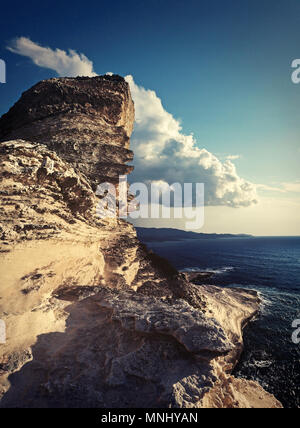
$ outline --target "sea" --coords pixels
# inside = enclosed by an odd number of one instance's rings
[[[257,381],[269,392],[282,402],[285,408],[300,408],[300,343],[300,334],[295,327],[300,326],[300,237],[238,237],[240,238],[200,239],[185,239],[178,241],[152,242],[146,242],[147,246],[161,256],[167,258],[178,270],[213,272],[214,274],[208,282],[223,287],[239,287],[257,290],[260,294],[262,302],[260,314],[244,329],[244,352],[234,372],[234,376]]]

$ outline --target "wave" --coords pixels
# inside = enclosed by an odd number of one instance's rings
[[[231,272],[235,270],[235,268],[231,266],[225,266],[227,267],[215,268],[209,268],[191,267],[182,269],[181,272],[198,272],[211,273],[215,275],[220,275],[225,274],[229,272]]]
[[[268,368],[274,364],[274,361],[272,360],[254,360],[253,362],[249,362],[248,361],[247,366],[251,368],[251,367],[264,368]]]

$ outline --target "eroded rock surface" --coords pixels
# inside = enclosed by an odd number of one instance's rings
[[[111,182],[118,181],[119,175],[128,174],[133,168],[125,164],[133,158],[133,154],[129,149],[129,139],[133,129],[134,119],[134,108],[129,89],[124,79],[118,76],[100,76],[92,79],[88,78],[56,78],[40,82],[24,93],[18,102],[0,120],[0,141],[20,139],[47,145],[49,149],[54,151],[64,160],[81,172],[85,174],[94,190],[97,184],[107,181]]]
[[[1,407],[280,407],[280,403],[255,383],[233,378],[230,374],[242,350],[242,328],[259,310],[259,299],[255,292],[192,284],[166,263],[148,251],[138,240],[133,226],[116,218],[98,218],[96,211],[99,200],[95,193],[96,186],[104,181],[117,182],[120,175],[129,173],[133,167],[127,165],[133,155],[128,146],[134,120],[134,109],[127,83],[119,76],[104,76],[93,78],[61,78],[40,82],[24,94],[11,110],[0,119],[0,169],[1,183],[0,222],[0,318],[7,323],[7,343],[0,346],[0,385]]]

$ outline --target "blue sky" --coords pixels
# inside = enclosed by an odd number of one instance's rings
[[[252,183],[265,186],[264,192],[260,187],[261,206],[273,203],[285,204],[283,219],[293,223],[292,230],[285,226],[280,234],[300,234],[300,227],[295,216],[295,205],[299,200],[300,124],[299,116],[300,104],[300,86],[291,82],[291,63],[296,58],[300,58],[300,2],[296,0],[226,0],[208,1],[192,0],[180,1],[176,0],[120,1],[111,2],[106,1],[72,2],[39,1],[6,3],[2,8],[0,56],[7,64],[7,83],[0,86],[0,114],[4,113],[19,97],[20,93],[40,80],[58,75],[51,70],[34,65],[30,58],[17,55],[5,49],[17,37],[27,37],[40,45],[64,50],[73,49],[84,54],[93,62],[95,72],[102,75],[109,71],[125,76],[132,75],[136,84],[148,89],[152,89],[162,101],[164,109],[180,121],[184,135],[193,133],[196,145],[215,155],[222,162],[229,156],[239,156],[234,162],[239,176]],[[242,228],[249,224],[249,209],[237,209]],[[234,231],[229,221],[225,224],[220,221],[210,226],[215,229],[219,226],[224,231]],[[253,229],[239,231],[263,234],[263,228],[253,225]],[[277,227],[275,221],[272,230],[265,234],[275,234]],[[216,207],[214,213],[222,209],[227,212],[227,207]]]

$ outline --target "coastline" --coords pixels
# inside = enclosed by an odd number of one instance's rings
[[[235,408],[283,408],[282,404],[271,394],[265,391],[260,384],[256,382],[234,377],[232,374],[236,366],[239,362],[244,348],[243,337],[243,332],[245,328],[260,312],[260,300],[256,291],[233,288],[219,289],[219,287],[199,285],[205,288],[205,292],[206,296],[210,292],[218,296],[213,296],[212,305],[215,309],[213,313],[224,329],[234,345],[233,352],[223,359],[215,363],[229,376],[223,380],[222,385],[214,387],[204,399],[204,407],[222,407],[226,402],[226,407]],[[222,400],[219,398],[223,396]]]
[[[299,358],[300,348],[292,342],[292,321],[299,318],[300,295],[299,290],[299,271],[300,243],[299,238],[275,238],[271,237],[250,240],[218,241],[205,243],[199,240],[195,243],[184,244],[176,243],[160,245],[151,243],[149,247],[163,257],[167,258],[179,270],[198,272],[213,272],[215,276],[206,280],[207,284],[216,285],[224,288],[231,287],[244,288],[248,290],[253,289],[258,292],[261,301],[259,317],[253,318],[244,331],[244,350],[238,363],[233,372],[235,376],[259,382],[265,390],[274,395],[283,404],[284,408],[299,408]],[[293,372],[291,376],[286,375]]]
[[[228,407],[239,408],[283,408],[282,404],[275,397],[264,390],[259,383],[240,378],[235,378],[232,374],[236,366],[239,362],[244,349],[243,334],[245,327],[258,316],[261,310],[262,301],[259,295],[260,293],[255,290],[233,287],[228,287],[224,288],[213,285],[198,284],[203,281],[210,278],[215,274],[211,272],[184,272],[183,274],[190,283],[198,287],[201,292],[206,297],[211,314],[220,324],[233,344],[233,350],[226,356],[214,362],[217,371],[222,379],[222,384],[216,386],[204,397],[203,404],[204,407],[222,407],[225,401]],[[223,396],[223,400],[219,398]]]
[[[6,324],[7,341],[1,346],[0,363],[0,391],[2,408],[30,408],[34,407],[67,408],[87,407],[92,408],[252,408],[256,407],[281,408],[281,404],[257,383],[233,377],[232,371],[243,349],[243,326],[259,309],[259,297],[250,291],[192,284],[165,259],[150,251],[138,239],[134,226],[116,217],[99,218],[96,214],[99,201],[92,188],[97,184],[99,155],[105,150],[109,154],[103,166],[103,181],[118,177],[120,168],[126,174],[132,170],[126,164],[133,154],[129,150],[129,141],[134,121],[134,109],[128,85],[120,76],[102,76],[89,79],[63,78],[44,81],[31,88],[1,121],[6,142],[1,143],[1,172],[4,197],[1,201],[2,257],[0,273],[3,284],[0,295],[1,317]],[[49,114],[55,106],[64,105],[66,95],[72,104],[72,114]],[[87,150],[95,136],[97,142],[92,156]],[[46,93],[48,98],[41,117],[38,113]],[[88,88],[90,103],[82,103]],[[21,109],[24,126],[17,126]],[[112,134],[118,139],[118,150],[113,143]],[[78,151],[82,152],[81,163],[77,165]],[[66,120],[68,124],[68,136],[63,131]],[[9,135],[4,129],[14,130]],[[25,112],[34,112],[28,118]]]

